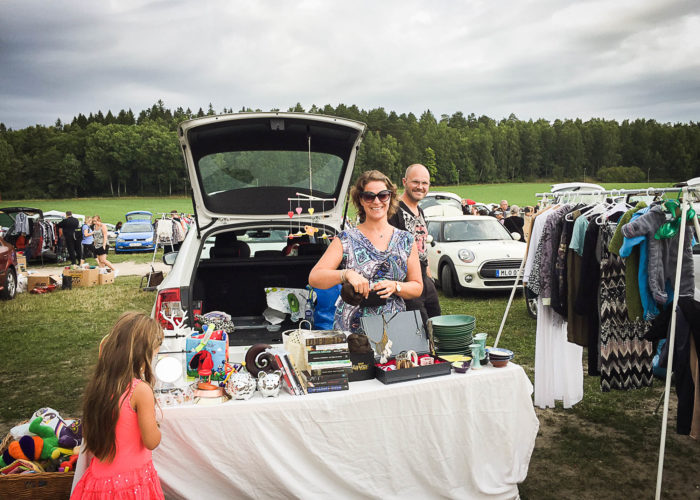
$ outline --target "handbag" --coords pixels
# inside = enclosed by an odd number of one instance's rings
[[[377,315],[370,315],[361,317],[360,322],[365,333],[368,337],[376,355],[382,356],[387,345],[390,345],[391,352],[397,353],[403,351],[413,350],[420,354],[429,351],[428,342],[419,310],[391,312],[387,312]]]

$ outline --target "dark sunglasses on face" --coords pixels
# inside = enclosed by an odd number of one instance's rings
[[[391,191],[387,190],[383,190],[378,193],[374,193],[370,191],[363,191],[360,195],[362,200],[369,203],[374,201],[375,198],[378,198],[380,202],[384,203],[390,199],[391,195]]]

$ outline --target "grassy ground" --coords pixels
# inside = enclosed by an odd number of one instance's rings
[[[3,320],[2,335],[4,342],[0,376],[4,383],[0,387],[0,436],[39,407],[51,406],[67,416],[79,416],[82,392],[97,353],[97,345],[121,312],[131,309],[149,312],[156,295],[138,290],[139,277],[118,277],[114,285],[56,292],[46,295],[21,294],[13,301],[0,303],[0,316]],[[664,386],[659,382],[652,388],[637,391],[601,393],[598,378],[585,377],[585,399],[572,409],[537,410],[540,428],[527,479],[519,488],[524,499],[599,498],[651,498],[655,485],[661,417],[653,412]],[[664,498],[700,498],[700,442],[675,434],[675,409],[671,409],[669,420],[664,477]],[[522,298],[517,294],[499,344],[516,352],[516,362],[522,365],[532,381],[534,374],[535,322],[527,314]],[[491,343],[495,337],[507,302],[507,294],[470,294],[451,299],[441,298],[444,314],[467,313],[477,317],[477,330],[489,333]]]

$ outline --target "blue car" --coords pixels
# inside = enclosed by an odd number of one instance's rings
[[[155,233],[154,226],[152,222],[152,213],[147,211],[131,211],[126,214],[126,220],[117,236],[115,244],[115,252],[119,253],[124,252],[154,251],[155,245]]]

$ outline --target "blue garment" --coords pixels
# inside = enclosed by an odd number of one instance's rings
[[[313,288],[316,295],[316,302],[313,315],[314,323],[314,328],[318,330],[329,330],[333,329],[334,316],[336,308],[335,304],[340,294],[341,284],[325,289]]]
[[[90,228],[87,224],[83,224],[81,230],[83,236],[81,244],[85,245],[89,245],[94,243],[94,238],[92,234],[88,236],[85,236],[85,231],[90,232],[92,232]]]
[[[341,268],[354,270],[370,281],[370,287],[375,283],[385,279],[399,281],[404,281],[407,274],[407,263],[414,241],[413,235],[406,231],[394,229],[386,251],[377,250],[358,228],[351,228],[338,234],[343,250]],[[336,302],[336,308],[334,320],[334,328],[340,330],[353,333],[363,333],[360,318],[364,316],[402,311],[406,310],[404,300],[393,293],[383,306],[367,307],[354,306],[346,303],[339,296]]]
[[[660,313],[649,286],[648,261],[648,243],[645,234],[631,238],[625,237],[619,253],[620,257],[625,258],[631,254],[633,247],[639,245],[640,249],[640,257],[638,275],[640,297],[644,311],[644,319],[649,320],[653,319]],[[633,214],[630,223],[649,211],[649,207],[640,210]]]

